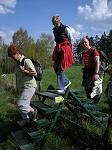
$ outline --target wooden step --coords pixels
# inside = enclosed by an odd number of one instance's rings
[[[46,122],[47,127],[48,125],[48,120],[47,122],[46,120],[48,119],[42,119],[44,120],[40,119],[40,121],[38,120],[39,121],[35,121],[31,122],[31,125],[30,123],[25,125],[21,122],[23,121],[19,121],[17,122],[20,127],[28,139],[33,143],[38,143],[39,145],[38,141],[39,142],[43,139],[44,135],[46,129],[42,128],[46,126],[43,124],[42,126],[42,123],[45,123],[45,120]],[[32,126],[33,125],[35,126]]]
[[[46,92],[48,92],[53,93],[59,95],[64,95],[66,93],[59,93],[57,90],[53,89],[54,90],[51,89]]]
[[[60,109],[56,108],[52,108],[52,107],[48,105],[43,103],[44,102],[38,101],[32,101],[31,104],[31,106],[37,108],[37,111],[38,109],[41,113],[48,114],[54,113],[58,111]]]
[[[60,95],[55,93],[54,93],[46,91],[47,92],[36,92],[35,94],[39,96],[51,99],[55,100],[56,99],[60,97],[64,98]]]
[[[34,122],[38,125],[37,126],[41,127],[45,128],[43,127],[48,127],[51,123],[48,119],[42,118],[44,119],[40,119]]]
[[[12,132],[11,134],[17,145],[17,147],[21,148],[19,149],[22,150],[34,150],[34,146],[31,142],[26,136],[24,132],[25,131],[19,130],[15,132]]]
[[[96,117],[101,123],[106,124],[108,123],[108,117]]]
[[[25,144],[27,145],[23,145],[19,146],[19,149],[22,150],[35,150],[34,147],[34,145],[30,144]]]
[[[43,129],[36,131],[28,133],[29,135],[29,136],[34,143],[38,143],[44,139],[45,135],[45,130],[41,130]]]
[[[93,114],[97,117],[105,117],[103,118],[108,117],[108,114],[105,113],[97,110],[93,110],[95,111],[92,111],[92,115]]]
[[[21,121],[17,121],[17,123],[21,129],[25,131],[26,132],[31,132],[37,130],[37,126],[34,121],[30,121],[25,123],[25,121],[23,120]]]
[[[26,132],[34,131],[38,129],[38,127],[48,127],[51,123],[48,119],[44,118],[31,122],[26,122],[25,124],[24,120],[22,121],[17,121],[17,123],[21,129],[26,130],[28,131]],[[34,129],[34,130],[33,131],[33,129]]]

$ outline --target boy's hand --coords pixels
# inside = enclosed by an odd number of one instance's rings
[[[95,73],[96,74],[94,74],[92,79],[94,80],[92,81],[97,81],[99,77],[99,75]]]

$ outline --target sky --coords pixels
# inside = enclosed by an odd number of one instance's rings
[[[78,39],[83,37],[87,35],[95,37],[97,35],[101,36],[104,32],[109,33],[109,32],[112,28],[112,0],[0,0],[0,37],[1,35],[4,41],[4,42],[9,44],[12,40],[12,36],[20,27],[27,30],[29,36],[30,36],[35,40],[36,40],[40,37],[41,33],[43,33],[52,34],[52,30],[53,26],[51,20],[53,15],[60,15],[62,23],[66,25],[68,25],[75,29],[74,30],[74,35],[75,39]]]

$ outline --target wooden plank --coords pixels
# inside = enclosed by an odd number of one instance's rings
[[[39,143],[42,139],[43,141],[43,139],[45,135],[45,131],[41,129],[41,130],[36,131],[28,133],[30,138],[31,138],[34,143]]]
[[[45,119],[41,119],[34,122],[40,127],[48,127],[49,126],[51,122],[48,121],[50,120],[43,118]]]
[[[17,146],[20,150],[34,150],[34,146],[26,136],[24,132],[25,131],[19,130],[15,132],[12,132],[11,134],[14,139]]]
[[[53,90],[51,89],[46,91],[52,93],[59,95],[64,95],[66,93],[60,93],[56,90],[55,89]]]
[[[53,108],[50,106],[45,104],[40,101],[33,101],[31,102],[31,106],[32,106],[36,108],[41,112],[45,114],[49,114],[57,112],[58,109],[57,108]]]
[[[107,125],[108,121],[108,117],[96,117],[99,121],[105,124],[106,123]]]
[[[36,127],[29,129],[31,128],[27,128],[21,125],[20,121],[19,124],[20,125],[22,130],[20,131],[24,131],[23,132],[27,138],[28,138],[30,142],[35,143],[36,143],[40,142],[43,138],[45,132],[44,129],[40,128],[36,128],[37,126],[35,122],[34,123]],[[17,145],[20,145],[18,146],[22,145],[22,146],[26,144],[24,142],[23,144],[21,143]],[[24,137],[21,136],[22,141]],[[26,143],[27,144],[28,144],[27,140]],[[17,141],[16,143],[18,143]]]
[[[13,138],[14,138],[16,143],[18,144],[16,145],[24,145],[30,143],[26,136],[25,137],[25,133],[21,130],[17,130],[19,131],[13,132],[11,134]]]
[[[108,117],[108,116],[109,115],[103,112],[94,110],[93,112],[92,110],[92,114],[93,114],[97,117],[105,117],[103,118]]]
[[[31,105],[37,107],[44,109],[45,108],[50,108],[52,107],[40,101],[31,101]]]
[[[21,129],[29,132],[29,131],[33,131],[31,130],[37,127],[36,126],[34,122],[35,121],[30,121],[25,123],[24,120],[22,121],[17,121],[17,123],[20,127]]]
[[[73,93],[70,91],[70,93],[73,97],[75,101],[77,101],[78,104],[83,110],[85,112],[89,115],[91,119],[95,121],[97,124],[97,125],[102,126],[102,123],[90,112],[92,111],[89,111],[87,107],[85,107],[78,97]]]
[[[23,145],[19,146],[19,149],[22,150],[34,150],[34,145],[32,144],[25,144],[27,145]]]
[[[48,98],[56,100],[54,99],[61,96],[60,95],[55,93],[53,93],[46,91],[48,92],[37,92],[35,93],[36,95]]]

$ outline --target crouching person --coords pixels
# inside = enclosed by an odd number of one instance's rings
[[[81,42],[82,47],[84,48],[83,57],[83,59],[82,57],[84,63],[83,74],[83,80],[82,84],[84,87],[86,92],[87,98],[91,99],[94,101],[91,103],[97,104],[95,103],[99,102],[102,91],[102,83],[103,77],[100,73],[100,57],[98,51],[92,48],[89,44],[89,40],[87,38],[83,38]]]
[[[8,56],[12,58],[16,63],[15,70],[16,80],[16,84],[17,90],[19,97],[17,100],[17,107],[19,110],[22,117],[22,119],[29,120],[35,120],[37,117],[37,110],[31,107],[30,104],[31,99],[35,92],[37,86],[36,81],[34,77],[37,74],[34,66],[31,60],[27,58],[26,60],[25,57],[22,53],[17,47],[17,46],[13,44],[8,47]],[[21,63],[23,59],[25,59],[24,60],[24,64],[22,67]]]

